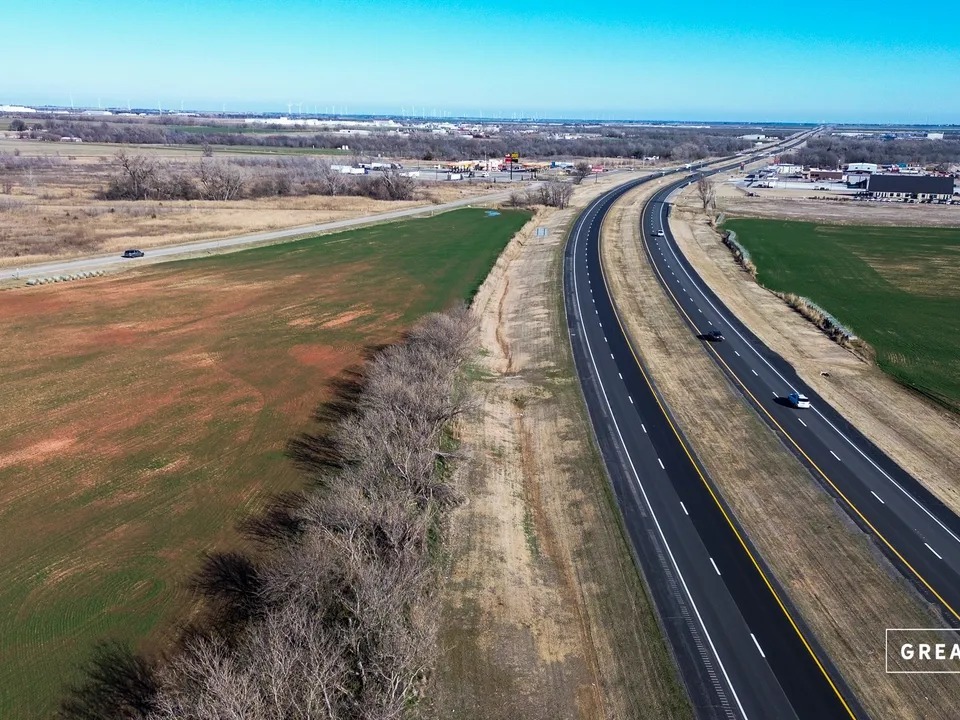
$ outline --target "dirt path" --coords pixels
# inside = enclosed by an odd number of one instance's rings
[[[945,675],[885,675],[884,655],[885,627],[936,627],[935,616],[790,453],[739,396],[687,328],[657,280],[638,239],[643,191],[630,194],[616,206],[603,226],[602,256],[612,291],[636,347],[651,370],[654,379],[711,476],[761,554],[873,718],[950,718],[960,697],[960,685]]]
[[[872,364],[862,361],[830,340],[771,293],[761,287],[733,261],[731,254],[692,203],[694,199],[685,193],[671,216],[671,227],[682,251],[721,300],[766,344],[792,364],[802,378],[875,444],[926,486],[955,512],[960,511],[960,418],[897,383]],[[822,370],[830,371],[829,378],[819,375]]]
[[[438,663],[438,716],[527,720],[690,717],[690,711],[620,528],[608,483],[595,449],[572,364],[562,308],[561,261],[566,229],[578,210],[542,210],[509,247],[477,297],[475,307],[481,319],[482,351],[476,370],[481,409],[463,428],[463,446],[471,455],[470,469],[463,480],[469,503],[455,514],[451,574],[444,593],[443,653]],[[612,181],[580,188],[574,201],[578,208]],[[549,229],[547,237],[535,237],[537,226]]]

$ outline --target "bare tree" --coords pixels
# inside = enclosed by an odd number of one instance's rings
[[[548,206],[563,209],[567,207],[574,191],[573,184],[556,180],[550,180],[542,184],[538,189],[536,193],[538,203]]]
[[[142,155],[129,155],[121,149],[116,156],[121,168],[121,174],[119,179],[121,196],[131,199],[149,199],[151,191],[156,190],[159,171],[157,164],[154,160]]]
[[[244,175],[240,169],[230,164],[219,162],[200,162],[199,177],[203,197],[207,199],[225,201],[237,199],[243,192],[245,181]]]
[[[715,198],[715,185],[709,181],[702,172],[698,178],[696,185],[698,193],[704,212],[705,212],[714,204]]]
[[[585,178],[591,174],[592,170],[591,166],[586,161],[580,161],[575,164],[572,173],[573,180],[574,184],[580,184]]]

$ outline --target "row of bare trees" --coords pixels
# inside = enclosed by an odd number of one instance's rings
[[[730,154],[750,147],[750,142],[739,138],[743,128],[701,128],[637,126],[602,130],[596,127],[573,124],[560,126],[552,125],[546,128],[535,126],[505,126],[493,135],[471,137],[458,134],[442,134],[416,129],[401,133],[391,131],[351,137],[346,141],[352,146],[362,145],[363,152],[372,156],[419,158],[425,160],[459,160],[502,156],[517,151],[525,158],[598,157],[624,157],[639,158],[655,156],[674,161],[686,161]],[[44,128],[28,130],[25,136],[56,141],[62,136],[80,137],[84,142],[104,142],[130,144],[207,145],[213,146],[238,145],[292,148],[340,148],[346,140],[344,135],[334,131],[316,133],[290,132],[278,127],[275,134],[252,131],[234,124],[198,131],[172,125],[141,121],[62,119],[50,117],[43,120]]]
[[[296,157],[273,160],[263,159],[241,159],[215,160],[204,157],[197,163],[176,163],[121,151],[116,154],[114,173],[100,195],[105,200],[231,200],[277,196],[302,195],[357,195],[383,200],[411,200],[418,185],[414,179],[393,171],[371,175],[345,175],[332,169],[329,163],[316,158]]]
[[[945,171],[952,165],[960,162],[960,133],[947,134],[943,140],[934,140],[905,138],[891,139],[857,138],[838,136],[821,136],[810,139],[800,148],[783,157],[783,162],[793,162],[811,167],[834,168],[846,163],[869,162],[882,164],[901,163],[918,163],[928,166],[939,166]]]
[[[244,528],[263,550],[256,556],[229,553],[210,556],[195,584],[207,599],[213,622],[186,632],[179,647],[161,660],[150,661],[113,646],[103,647],[88,667],[87,682],[74,689],[62,707],[61,716],[71,720],[394,720],[412,716],[433,664],[438,612],[435,589],[446,514],[460,500],[448,477],[455,452],[450,446],[449,428],[469,403],[456,381],[458,368],[475,346],[475,323],[466,308],[428,316],[410,332],[404,343],[384,349],[369,362],[365,374],[341,380],[337,399],[323,407],[318,417],[326,423],[336,418],[332,431],[322,436],[301,436],[291,446],[291,455],[314,479],[314,490],[285,497]]]

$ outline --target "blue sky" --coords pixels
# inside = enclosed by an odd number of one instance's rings
[[[0,75],[0,103],[80,105],[152,106],[239,110],[286,110],[288,101],[308,109],[401,113],[401,108],[462,114],[723,120],[960,123],[960,37],[947,11],[932,6],[874,3],[619,2],[608,0],[505,2],[456,2],[341,0],[193,0],[49,0],[8,3],[0,15],[5,60]]]

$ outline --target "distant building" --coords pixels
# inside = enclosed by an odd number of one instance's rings
[[[0,105],[0,113],[30,114],[34,114],[38,112],[36,109],[23,106],[11,105]]]
[[[763,141],[768,137],[763,134],[748,134],[740,136],[740,139],[746,140],[757,141]]]
[[[814,168],[809,169],[809,176],[812,181],[841,181],[844,175],[842,170],[829,170]]]
[[[914,199],[919,200],[947,200],[953,197],[954,191],[954,181],[953,177],[931,176],[921,176],[894,174],[872,174],[867,181],[867,192],[874,198]]]
[[[875,163],[848,163],[845,167],[848,173],[874,173],[878,172],[878,165]]]
[[[774,171],[779,175],[797,175],[803,172],[803,166],[796,164],[782,163],[774,166]]]
[[[932,140],[944,140],[944,132],[928,132],[925,139]]]

